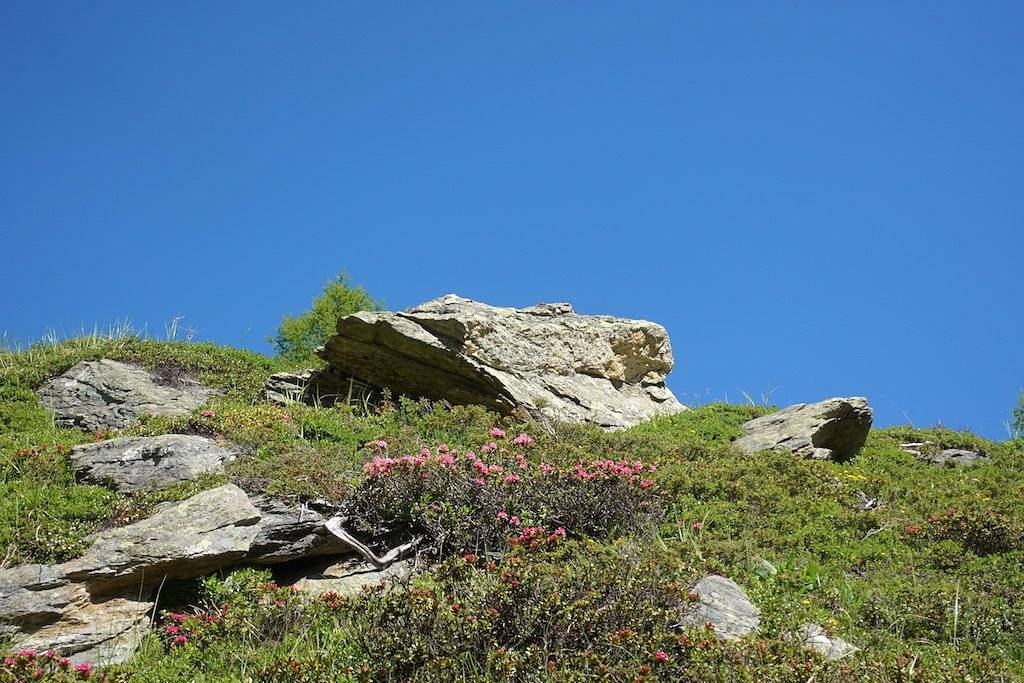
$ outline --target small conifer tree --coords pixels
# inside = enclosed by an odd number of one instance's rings
[[[314,298],[311,309],[298,316],[284,315],[275,336],[266,338],[274,347],[277,361],[290,365],[320,365],[314,353],[315,348],[325,343],[335,331],[337,320],[342,316],[361,311],[372,311],[383,310],[383,302],[372,298],[361,286],[353,287],[348,275],[344,271],[335,278],[328,281],[322,294]]]

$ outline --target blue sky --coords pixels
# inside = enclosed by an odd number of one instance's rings
[[[763,400],[782,405],[841,395],[867,395],[879,424],[940,424],[1005,439],[1004,424],[1024,382],[1024,317],[1019,293],[1024,215],[1024,7],[1016,2],[720,3],[696,2],[422,3],[4,3],[0,8],[0,213],[6,282],[0,294],[0,332],[19,342],[127,320],[159,336],[177,315],[201,339],[268,352],[265,342],[283,315],[301,311],[341,269],[396,310],[451,292],[500,306],[569,300],[578,311],[650,319],[668,327],[677,361],[669,385],[684,402]]]

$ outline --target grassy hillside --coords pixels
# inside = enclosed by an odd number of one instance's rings
[[[460,680],[647,681],[1017,681],[1024,669],[1024,441],[996,443],[948,429],[875,429],[857,458],[846,464],[800,460],[783,454],[741,455],[729,446],[743,422],[768,409],[715,403],[614,434],[578,425],[558,425],[553,433],[478,409],[396,399],[381,406],[279,407],[262,403],[257,393],[275,364],[265,357],[221,346],[120,338],[86,338],[14,352],[0,350],[0,547],[5,564],[64,561],[84,551],[87,533],[146,515],[161,501],[181,499],[225,480],[216,477],[152,494],[126,495],[75,483],[66,454],[74,445],[111,436],[62,430],[38,404],[33,389],[81,360],[108,357],[167,372],[186,372],[223,392],[187,418],[151,418],[130,428],[126,434],[199,433],[234,441],[246,451],[224,475],[244,488],[292,498],[326,498],[372,527],[407,525],[425,536],[421,556],[429,572],[349,599],[330,595],[310,601],[252,570],[178,587],[163,597],[164,618],[132,662],[103,672],[112,681],[312,681]],[[723,573],[738,582],[763,611],[760,637],[723,645],[707,629],[671,630],[694,582],[707,573]],[[909,440],[984,451],[991,460],[974,468],[936,467],[899,450]],[[792,638],[810,621],[862,648],[859,653],[835,663],[805,652]],[[12,656],[0,671],[0,682],[40,669],[49,681],[84,677],[44,658],[28,663],[27,656]]]

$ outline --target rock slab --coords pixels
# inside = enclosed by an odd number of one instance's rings
[[[333,592],[346,597],[357,596],[365,586],[374,586],[389,581],[394,577],[405,578],[412,572],[413,562],[406,560],[396,562],[383,569],[379,569],[360,557],[350,556],[340,560],[322,564],[317,570],[305,574],[292,584],[297,588],[307,592],[312,596],[318,596],[328,592]]]
[[[75,447],[69,455],[78,480],[83,483],[111,486],[115,490],[124,493],[138,491],[155,491],[171,485],[193,480],[201,474],[219,471],[224,462],[236,458],[236,453],[219,445],[212,439],[194,435],[169,434],[151,437],[123,437]]]
[[[62,566],[24,565],[0,571],[0,637],[9,638],[15,647],[41,651],[52,648],[63,656],[69,656],[75,664],[85,662],[105,665],[123,662],[133,654],[145,633],[153,603],[146,600],[123,596],[93,597],[84,584],[70,582]]]
[[[841,462],[851,459],[865,443],[872,421],[872,412],[864,397],[834,398],[812,404],[795,404],[777,412],[754,419],[741,426],[746,435],[733,442],[735,446],[748,455],[767,450],[787,452],[814,459],[830,459]]]
[[[646,321],[576,314],[570,304],[543,304],[522,309],[493,307],[452,294],[433,300],[404,313],[358,313],[340,318],[335,333],[317,353],[339,372],[400,394],[444,400],[457,404],[478,404],[507,415],[518,407],[550,419],[592,423],[608,429],[627,428],[654,416],[685,410],[664,384],[674,362],[667,333],[661,325]]]
[[[177,387],[158,384],[150,373],[140,367],[108,359],[80,362],[63,374],[45,383],[39,390],[40,399],[44,406],[54,411],[56,421],[60,426],[91,431],[106,429],[122,430],[144,415],[187,415],[214,394],[214,390],[192,383],[180,383]]]
[[[244,491],[231,483],[196,495],[184,501],[166,507],[150,517],[130,525],[99,533],[84,555],[63,565],[68,578],[85,583],[104,592],[157,585],[164,580],[195,577],[231,565],[246,555],[259,530],[260,513],[250,502]]]
[[[722,640],[735,640],[747,635],[757,633],[759,629],[761,610],[751,603],[740,586],[726,576],[710,575],[701,579],[692,589],[697,597],[697,602],[687,608],[681,620],[672,627],[680,629],[687,627],[701,627],[709,624],[713,627],[716,637]]]

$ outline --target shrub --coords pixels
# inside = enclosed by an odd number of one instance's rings
[[[535,443],[526,433],[513,438],[494,427],[491,440],[476,452],[460,453],[443,443],[433,450],[425,448],[417,455],[387,456],[387,442],[382,440],[370,444],[380,452],[365,467],[365,477],[353,494],[348,513],[372,529],[390,528],[396,524],[410,524],[428,535],[436,553],[501,550],[509,537],[519,536],[528,527],[560,528],[574,536],[636,533],[647,523],[660,521],[662,509],[652,481],[648,477],[655,468],[639,461],[581,460],[571,467],[561,467],[525,455]]]

